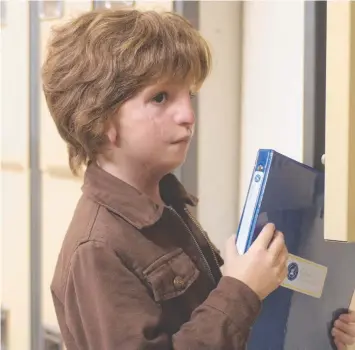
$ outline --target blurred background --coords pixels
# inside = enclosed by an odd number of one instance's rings
[[[39,73],[46,48],[46,42],[52,26],[70,17],[98,6],[110,7],[131,6],[143,9],[172,10],[181,13],[198,28],[210,44],[213,56],[213,71],[195,100],[198,127],[188,159],[176,174],[189,190],[201,199],[196,214],[216,245],[223,251],[226,238],[236,232],[257,150],[261,148],[272,148],[290,157],[323,170],[322,156],[325,152],[328,175],[327,192],[333,194],[336,181],[342,182],[343,186],[336,198],[337,210],[347,210],[355,202],[350,197],[355,185],[350,182],[350,172],[355,173],[355,146],[349,142],[355,138],[354,106],[355,86],[355,69],[349,58],[351,50],[355,53],[354,34],[349,34],[355,27],[355,6],[346,1],[341,9],[331,8],[328,2],[278,1],[125,1],[94,1],[86,0],[38,1],[10,0],[1,2],[1,212],[1,350],[56,350],[63,349],[49,288],[60,246],[81,191],[81,179],[73,177],[69,171],[65,144],[58,136],[43,97]],[[335,215],[336,219],[328,220],[328,239],[347,241],[354,239],[349,230],[351,223],[347,217]],[[339,227],[340,220],[343,228],[334,233],[333,227]],[[336,114],[333,107],[337,103]]]

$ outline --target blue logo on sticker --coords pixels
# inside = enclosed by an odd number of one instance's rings
[[[255,182],[259,182],[261,178],[261,177],[258,173],[255,177]]]
[[[296,279],[298,275],[299,269],[297,263],[293,262],[288,265],[288,280],[292,281]]]

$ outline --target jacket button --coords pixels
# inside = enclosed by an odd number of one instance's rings
[[[175,288],[180,289],[184,288],[185,284],[184,280],[180,276],[176,276],[174,279],[173,283],[174,283]]]

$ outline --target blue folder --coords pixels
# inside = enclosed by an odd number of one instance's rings
[[[275,224],[276,228],[284,233],[286,245],[290,254],[298,255],[301,242],[305,241],[305,237],[312,234],[313,223],[323,215],[324,179],[324,173],[270,149],[259,149],[249,185],[247,197],[244,206],[236,237],[236,246],[240,254],[244,254],[250,247],[266,223],[271,222]],[[293,291],[280,286],[263,301],[262,310],[256,322],[252,328],[248,344],[248,350],[284,350],[284,344],[287,331],[287,323]]]

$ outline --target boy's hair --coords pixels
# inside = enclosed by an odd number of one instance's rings
[[[82,165],[87,165],[89,161],[94,160],[106,140],[104,134],[106,121],[117,111],[121,104],[143,88],[164,78],[181,80],[192,79],[191,83],[198,89],[210,72],[211,54],[206,42],[185,18],[173,13],[149,11],[144,12],[133,9],[91,11],[53,29],[52,37],[49,42],[47,56],[42,68],[43,89],[49,110],[61,136],[67,142],[70,168],[73,174],[77,175]]]

